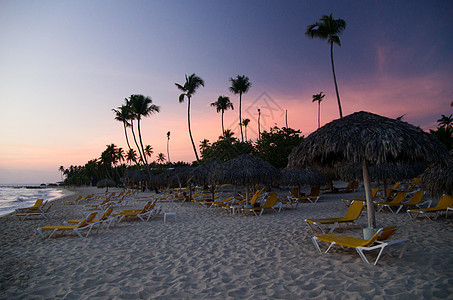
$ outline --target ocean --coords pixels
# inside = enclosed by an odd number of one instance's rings
[[[67,195],[68,193],[63,190],[59,188],[42,188],[37,185],[36,186],[30,185],[0,185],[0,217],[15,211],[15,209],[30,206],[34,204],[37,199],[41,198],[45,200],[51,201],[62,197]]]

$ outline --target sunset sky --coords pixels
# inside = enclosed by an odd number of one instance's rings
[[[220,113],[208,105],[222,95],[229,96],[236,109],[225,113],[225,125],[241,136],[237,128],[239,97],[229,92],[229,78],[246,74],[252,83],[250,91],[243,96],[243,118],[251,119],[248,132],[249,139],[257,139],[257,107],[262,111],[262,129],[285,126],[285,111],[288,110],[288,126],[301,130],[305,137],[317,129],[317,104],[312,102],[312,95],[321,92],[327,94],[321,105],[321,125],[339,117],[330,63],[330,47],[326,41],[308,38],[305,34],[307,25],[314,23],[323,15],[333,13],[333,17],[345,19],[347,27],[340,39],[342,45],[334,48],[335,66],[344,115],[363,110],[394,118],[405,114],[404,120],[426,130],[434,128],[441,114],[451,114],[453,97],[453,1],[190,1],[14,1],[2,0],[0,6],[0,184],[28,184],[60,181],[59,166],[83,165],[90,159],[98,158],[109,143],[126,148],[122,124],[114,120],[112,109],[122,105],[131,94],[142,94],[151,98],[161,108],[161,112],[143,120],[143,140],[154,147],[153,161],[159,152],[166,154],[166,132],[171,131],[170,150],[171,161],[191,161],[195,160],[187,129],[187,102],[179,104],[175,82],[184,84],[184,75],[195,73],[206,81],[192,98],[192,133],[197,144],[205,138],[213,142],[221,133]]]

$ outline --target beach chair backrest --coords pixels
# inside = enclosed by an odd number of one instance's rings
[[[448,207],[452,207],[453,205],[453,197],[445,194],[440,198],[439,202],[436,206],[436,209],[446,209]]]
[[[49,212],[51,207],[52,207],[54,203],[51,203],[44,212],[45,213]]]
[[[299,188],[295,187],[296,188],[291,189],[290,194],[291,196],[296,198],[299,197]]]
[[[95,217],[97,213],[95,212],[91,213],[90,213],[88,217],[81,222],[78,226],[79,227],[83,227],[92,222]]]
[[[367,242],[364,246],[365,246],[365,247],[370,245],[374,243],[378,238],[381,234],[383,230],[383,228],[380,228]]]
[[[398,192],[394,199],[389,203],[396,204],[401,203],[406,197],[406,192]]]
[[[360,215],[363,209],[364,205],[364,201],[353,201],[349,207],[344,217],[346,219],[357,219]]]
[[[254,195],[253,195],[251,199],[250,204],[253,205],[255,204],[257,200],[260,196],[263,190],[262,188],[261,190],[257,190]]]
[[[372,188],[372,198],[375,198],[377,194],[378,190],[377,188]]]
[[[424,196],[425,192],[425,191],[420,190],[415,193],[414,194],[411,198],[407,205],[413,205],[417,204],[421,202]]]
[[[310,193],[310,195],[308,196],[315,197],[319,196],[320,192],[320,187],[312,187]]]
[[[392,236],[393,236],[396,231],[398,230],[398,227],[399,226],[396,225],[392,226],[384,227],[380,234],[379,235],[377,239],[379,241],[384,241],[388,239]]]
[[[272,192],[268,194],[268,197],[262,207],[263,208],[272,208],[278,201],[278,195],[276,193]]]
[[[40,207],[42,205],[43,201],[43,199],[37,199],[34,205],[32,206],[35,207]]]
[[[349,189],[357,190],[359,187],[359,182],[357,181],[353,181],[351,185],[351,188]]]

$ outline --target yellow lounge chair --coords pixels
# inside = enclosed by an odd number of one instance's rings
[[[101,228],[104,223],[108,223],[107,229],[115,219],[118,219],[118,216],[111,216],[112,213],[114,208],[113,207],[109,207],[99,219],[93,219],[92,222],[94,227],[95,224],[99,224],[99,229],[97,230],[101,229]],[[84,219],[72,219],[64,222],[65,225],[78,224],[82,222],[83,222]]]
[[[15,210],[17,213],[34,212],[40,211],[41,212],[43,211],[45,204],[46,206],[47,201],[43,202],[45,201],[42,199],[37,199],[33,206],[23,208],[19,208]]]
[[[233,214],[237,211],[241,210],[245,207],[246,203],[246,199],[242,199],[238,199],[238,201],[230,203],[227,204],[229,205],[222,206],[222,208]],[[264,189],[260,189],[255,192],[255,193],[251,198],[250,202],[250,206],[254,206],[257,200],[260,198],[265,196],[266,195],[262,193]]]
[[[396,196],[390,201],[388,202],[374,203],[378,208],[378,212],[382,211],[384,208],[388,208],[392,213],[396,213],[392,210],[391,206],[399,206],[405,200],[406,196],[406,192],[397,192]]]
[[[429,208],[415,209],[411,209],[407,210],[407,212],[411,218],[416,218],[420,215],[426,216],[428,219],[432,220],[430,216],[431,213],[435,214],[434,215],[434,221],[443,211],[447,212],[448,207],[453,207],[453,196],[447,195],[443,195],[440,199],[438,203],[435,207]],[[414,217],[412,213],[416,215]]]
[[[45,211],[41,212],[42,211],[36,212],[31,212],[17,213],[13,214],[21,221],[22,221],[31,216],[40,216],[47,220],[49,220],[53,217],[56,212],[54,209],[54,211],[50,211],[51,206],[52,208],[53,203],[51,203],[47,208]]]
[[[42,231],[52,231],[48,237],[48,238],[52,237],[53,234],[58,231],[74,231],[79,237],[83,238],[83,236],[80,231],[83,230],[88,229],[88,231],[86,237],[88,236],[92,228],[93,224],[92,222],[95,216],[96,216],[96,212],[92,212],[87,218],[82,220],[83,221],[76,225],[51,225],[37,228],[37,232],[42,238],[46,238],[45,237]]]
[[[341,188],[337,188],[338,191],[347,192],[345,193],[353,192],[357,190],[358,190],[359,186],[359,182],[358,182],[354,180],[352,181],[350,181],[346,187]]]
[[[329,243],[330,245],[324,253],[326,253],[335,245],[339,245],[341,246],[355,249],[365,263],[370,264],[363,251],[380,250],[374,264],[375,265],[377,264],[384,250],[388,246],[410,241],[406,238],[392,241],[387,241],[397,230],[399,226],[388,226],[390,227],[381,228],[368,240],[347,236],[331,233],[315,236],[311,238],[317,250],[322,253],[318,243],[318,241]],[[407,246],[407,244],[405,244],[400,253],[399,258],[402,257]]]
[[[407,207],[416,206],[417,208],[421,208],[420,206],[428,205],[427,206],[428,208],[431,204],[433,200],[429,200],[422,202],[425,192],[421,190],[414,193],[408,202],[391,204],[392,203],[387,203],[389,210],[394,211],[390,208],[393,207],[395,208],[398,207],[395,213],[399,213],[403,207]]]
[[[265,210],[272,209],[277,212],[276,207],[279,206],[279,208],[278,213],[281,209],[281,203],[279,203],[278,197],[276,193],[272,192],[268,194],[268,197],[265,202],[262,206],[257,207],[245,208],[247,207],[242,208],[242,212],[246,213],[247,212],[252,212],[257,216],[258,216],[257,212],[260,211],[259,216],[261,216]]]
[[[129,217],[138,217],[140,220],[145,221],[145,217],[147,217],[146,221],[148,221],[153,215],[158,213],[161,211],[161,207],[155,207],[156,202],[158,201],[149,201],[145,206],[143,209],[135,210],[124,210],[117,215],[114,216],[119,216],[119,218],[118,223],[122,221],[124,218]]]
[[[312,187],[309,195],[300,197],[295,197],[289,196],[288,199],[299,202],[302,201],[307,200],[311,202],[311,203],[315,203],[319,200],[320,196],[320,187]]]
[[[364,201],[353,201],[349,207],[344,217],[336,218],[312,219],[305,219],[305,221],[313,233],[315,229],[311,226],[316,226],[321,229],[322,233],[326,233],[321,225],[333,224],[332,228],[330,229],[329,233],[332,233],[335,229],[340,223],[354,223],[360,216],[364,206]]]
[[[97,209],[102,207],[106,204],[110,202],[110,198],[106,198],[102,203],[98,204],[88,204],[83,206],[86,208],[93,209]]]

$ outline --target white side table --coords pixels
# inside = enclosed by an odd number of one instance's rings
[[[166,212],[168,213],[164,213],[164,223],[166,222],[167,216],[171,217],[171,215],[174,219],[175,222],[176,220],[176,212]]]

